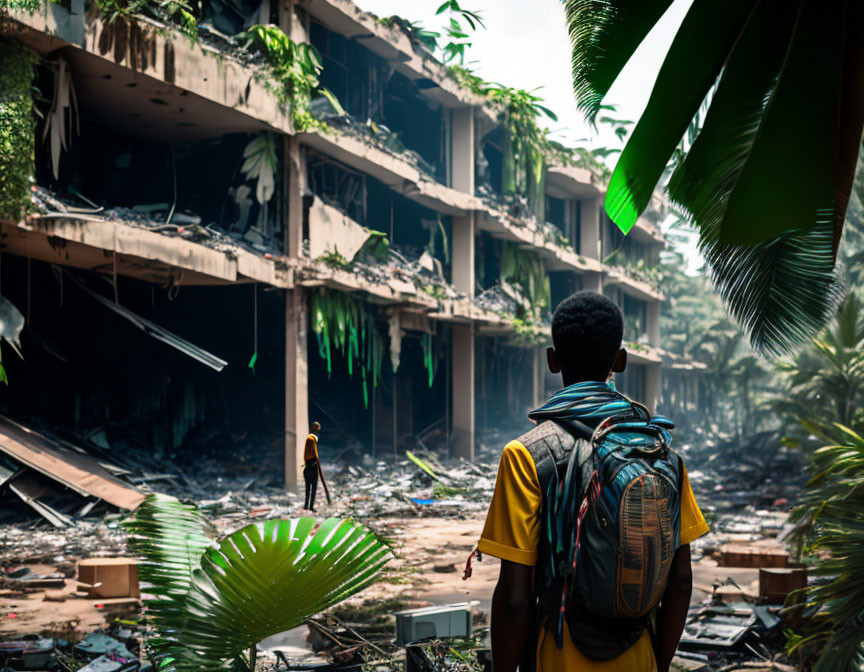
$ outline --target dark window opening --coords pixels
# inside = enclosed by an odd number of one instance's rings
[[[392,247],[409,260],[417,259],[427,250],[440,264],[443,277],[449,281],[451,277],[451,258],[453,227],[451,216],[438,213],[398,194],[382,182],[346,167],[342,164],[322,155],[310,153],[308,161],[310,190],[319,198],[343,212],[360,225],[387,234]]]
[[[450,417],[448,412],[450,347],[448,330],[439,325],[432,340],[444,339],[432,347],[438,354],[438,364],[432,386],[428,385],[428,372],[425,367],[421,332],[405,331],[401,343],[399,370],[394,374],[390,362],[389,345],[384,357],[381,380],[376,388],[369,386],[369,406],[364,405],[361,374],[356,370],[349,376],[344,358],[335,352],[332,358],[332,371],[328,376],[326,361],[320,357],[315,339],[309,339],[309,379],[310,421],[317,420],[323,424],[322,446],[338,446],[346,450],[344,457],[361,456],[368,451],[379,457],[403,455],[405,450],[425,449],[447,451]],[[386,321],[380,327],[386,331]],[[328,459],[322,449],[322,459]]]
[[[620,307],[624,316],[624,340],[632,342],[647,342],[647,303],[625,293],[617,286],[604,287],[603,293]]]
[[[499,126],[486,135],[480,145],[481,151],[477,153],[475,182],[478,195],[501,196],[503,192],[504,166],[505,150],[507,142],[506,131],[503,126]]]
[[[117,290],[120,305],[229,363],[222,371],[216,371],[167,344],[148,335],[93,298],[71,280],[69,272],[84,281],[91,290],[113,300],[110,278],[73,269],[60,274],[49,264],[4,253],[0,270],[4,296],[30,317],[20,338],[26,362],[11,353],[2,359],[11,385],[0,387],[0,412],[26,425],[72,438],[78,443],[95,431],[110,445],[109,458],[159,473],[162,465],[171,461],[195,479],[206,460],[225,460],[228,455],[238,466],[247,454],[256,456],[247,468],[253,477],[262,467],[257,485],[280,487],[283,479],[284,423],[284,293],[249,284],[218,287],[181,287],[171,290],[120,275]],[[268,329],[258,328],[256,344],[253,337],[256,295],[259,319],[266,314]],[[257,364],[254,370],[247,365],[257,349]],[[20,281],[29,274],[29,283]]]
[[[614,380],[616,388],[625,395],[634,400],[642,402],[646,400],[647,389],[646,384],[646,367],[643,365],[629,364],[624,372],[614,374]]]
[[[571,271],[554,271],[549,273],[550,281],[551,307],[553,311],[561,302],[572,294],[583,289],[583,280],[582,276]]]
[[[209,238],[205,229],[214,228],[261,251],[281,250],[283,243],[282,193],[279,188],[282,165],[278,142],[271,136],[258,136],[241,133],[226,134],[215,138],[170,142],[155,141],[151,136],[140,137],[116,130],[112,125],[81,107],[66,149],[60,151],[58,175],[55,179],[49,143],[38,142],[36,148],[36,183],[50,190],[46,197],[57,198],[68,207],[90,209],[96,206],[104,209],[94,214],[152,227],[160,231],[176,232],[177,227],[201,226],[203,235]],[[244,149],[256,138],[272,142],[270,157],[275,163],[271,196],[263,205],[256,197],[258,180],[243,173]],[[58,206],[48,198],[45,206],[50,210]],[[37,132],[41,138],[43,120]]]
[[[625,236],[614,222],[605,214],[605,213],[603,214],[602,241],[603,256],[610,264],[621,265],[636,265],[640,260],[644,263],[650,262],[650,250],[647,244],[634,240],[632,236]]]
[[[554,224],[562,233],[566,237],[569,233],[567,223],[566,211],[571,201],[547,196],[546,211],[546,218],[547,222]]]
[[[506,435],[509,428],[526,428],[520,431],[527,431],[530,426],[527,420],[527,413],[534,407],[534,365],[535,349],[508,346],[505,338],[495,337],[482,337],[477,339],[476,398],[477,428],[481,435],[496,431]],[[513,429],[512,436],[520,433],[519,429]]]
[[[447,179],[446,163],[447,117],[441,107],[432,109],[420,95],[416,84],[399,73],[392,73],[386,84],[383,109],[383,121],[398,138],[405,147],[416,152],[422,160],[421,165],[426,172],[442,183],[446,183]]]
[[[347,125],[358,131],[371,134],[375,141],[397,153],[412,151],[414,161],[422,171],[442,183],[447,181],[447,117],[441,107],[433,108],[420,93],[417,83],[392,70],[385,61],[365,48],[362,43],[331,31],[321,24],[313,21],[310,30],[310,40],[322,56],[323,69],[320,78],[322,85],[334,94],[351,119],[332,117],[329,104],[321,103],[320,110],[327,110],[327,120],[336,126]],[[367,119],[375,124],[372,128],[366,125]]]

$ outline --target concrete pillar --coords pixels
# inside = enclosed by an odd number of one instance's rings
[[[466,106],[452,110],[451,123],[451,188],[474,195],[475,187],[474,179],[475,163],[474,111],[472,107]]]
[[[660,347],[660,317],[661,305],[660,301],[649,301],[646,307],[646,330],[649,342],[654,347]]]
[[[582,286],[583,290],[596,292],[598,293],[602,293],[602,274],[598,272],[585,272],[582,277],[583,279]]]
[[[532,401],[535,408],[541,405],[545,399],[545,390],[547,366],[546,350],[546,346],[534,348],[533,367],[533,378],[532,376],[533,390]]]
[[[453,431],[452,454],[473,461],[475,436],[475,338],[473,324],[454,324],[452,328],[452,415]]]
[[[295,43],[308,42],[309,26],[308,27],[309,17],[308,12],[303,12],[304,20],[298,12],[298,8],[303,9],[308,9],[308,3],[303,0],[281,0],[279,8],[279,26]]]
[[[307,306],[303,288],[297,288],[286,291],[285,340],[286,349],[285,392],[285,437],[284,441],[285,461],[285,490],[297,490],[302,480],[303,452],[306,437],[309,431],[308,398],[308,361]]]
[[[655,412],[660,397],[661,387],[661,364],[652,364],[645,366],[645,398],[642,402],[653,412]]]
[[[475,223],[476,213],[470,213],[467,217],[453,217],[452,246],[452,283],[455,289],[473,299],[475,292],[475,263],[476,247]]]
[[[286,238],[284,245],[284,250],[287,256],[297,257],[301,254],[303,242],[303,195],[305,191],[306,177],[306,171],[305,158],[297,136],[290,136],[285,139],[286,157],[286,172],[287,215]]]
[[[600,198],[593,199],[584,199],[580,201],[581,213],[581,230],[580,253],[584,256],[588,258],[599,260],[601,257],[600,245],[601,237],[600,219],[602,210],[602,203]]]

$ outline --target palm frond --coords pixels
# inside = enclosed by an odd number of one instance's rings
[[[650,194],[670,162],[675,170],[668,189],[676,204],[700,230],[703,248],[721,248],[720,258],[728,251],[736,257],[714,272],[730,298],[736,294],[727,272],[734,266],[760,295],[753,301],[728,304],[730,311],[761,330],[749,335],[768,352],[780,352],[803,342],[824,324],[838,292],[832,271],[852,186],[864,122],[864,82],[858,74],[864,67],[864,4],[844,2],[827,5],[803,0],[717,3],[710,0],[694,0],[665,58],[646,110],[629,139],[612,176],[606,202],[607,214],[626,232],[650,201]],[[669,6],[665,0],[642,0],[637,8],[630,0],[564,0],[573,53],[574,90],[580,108],[592,122],[606,93],[637,46]],[[811,240],[819,240],[800,275],[817,283],[800,296],[780,286],[788,280],[747,266],[766,257],[758,250],[747,254],[743,245],[765,245],[767,249],[785,249],[789,256],[775,266],[788,272]],[[751,313],[761,305],[775,309],[762,319]],[[704,122],[694,140],[691,133],[704,111]],[[795,251],[793,231],[812,232],[812,237],[801,234]],[[831,246],[823,246],[824,229],[831,229]],[[716,85],[715,96],[704,95]],[[707,112],[699,108],[707,100]]]
[[[189,576],[182,562],[146,575],[153,599],[147,601],[147,616],[160,632],[152,651],[163,669],[179,672],[202,672],[224,668],[229,663],[241,671],[247,665],[242,653],[268,636],[297,627],[312,616],[368,586],[392,556],[389,547],[364,526],[351,520],[302,518],[287,520],[271,520],[246,526],[225,538],[218,546],[210,546],[200,555],[198,568]],[[137,532],[133,551],[144,555],[143,567],[150,567],[167,557],[189,558],[201,546],[200,514],[168,497],[149,497],[128,525]],[[160,543],[151,543],[149,537],[155,535]]]
[[[810,471],[813,477],[802,494],[799,506],[793,511],[792,518],[796,525],[792,538],[811,538],[807,553],[819,559],[810,571],[811,575],[824,579],[806,591],[806,600],[814,615],[809,625],[817,631],[809,637],[797,638],[792,649],[814,644],[821,645],[821,651],[813,672],[859,672],[864,661],[864,521],[859,514],[864,502],[864,437],[847,427],[836,425],[829,432],[842,439],[842,443],[822,447],[810,456]]]
[[[565,11],[572,51],[572,67],[574,88],[578,107],[592,123],[602,108],[601,101],[629,59],[672,2],[668,0],[653,2],[642,0],[625,0],[616,2],[591,0],[565,0]]]
[[[812,340],[837,309],[844,296],[843,284],[833,267],[831,250],[833,245],[833,227],[828,223],[807,231],[791,231],[769,242],[751,246],[729,246],[716,241],[716,232],[703,233],[699,247],[711,268],[712,280],[731,314],[748,333],[752,346],[762,353],[775,355],[790,351]]]
[[[623,232],[627,233],[647,206],[668,162],[717,79],[753,8],[752,0],[731,0],[724,3],[722,11],[718,12],[716,3],[697,0],[690,8],[670,47],[657,78],[645,111],[633,131],[613,172],[606,198],[606,212]]]

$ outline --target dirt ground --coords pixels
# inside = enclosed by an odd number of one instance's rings
[[[465,582],[462,577],[466,560],[479,536],[484,522],[484,514],[472,514],[464,519],[449,517],[405,517],[377,519],[369,522],[375,531],[392,541],[398,557],[383,572],[381,579],[348,602],[360,604],[368,600],[396,599],[410,607],[475,601],[475,624],[488,625],[492,596],[499,572],[499,560],[488,556],[473,564],[473,576]],[[118,618],[134,615],[138,606],[128,600],[95,600],[76,596],[77,582],[68,578],[62,590],[35,590],[29,593],[0,590],[0,639],[7,639],[25,634],[41,634],[74,641]],[[706,555],[694,563],[694,585],[692,604],[698,604],[715,589],[727,595],[728,602],[758,595],[758,569],[719,567],[714,559]],[[306,639],[307,631],[305,627],[262,641],[262,650],[282,650],[291,658],[310,656]],[[41,573],[56,571],[52,565],[29,565],[33,571]],[[779,547],[777,540],[767,539],[758,543],[763,546]],[[684,666],[676,669],[687,669],[687,661],[681,661]]]
[[[496,558],[484,556],[482,563],[475,560],[473,577],[466,581],[462,579],[465,562],[482,530],[483,516],[463,520],[452,518],[383,518],[371,523],[376,531],[394,540],[397,557],[388,567],[381,580],[354,599],[401,598],[410,602],[427,602],[431,604],[476,601],[483,612],[488,613],[500,563]],[[0,590],[0,635],[23,634],[64,630],[77,619],[77,629],[85,632],[97,628],[127,609],[130,601],[89,599],[76,596],[77,583],[67,578],[64,589],[23,591]],[[694,586],[692,603],[699,603],[709,594],[715,581],[726,583],[722,590],[734,593],[737,586],[754,595],[758,592],[758,569],[721,567],[709,556],[694,563]],[[43,573],[55,571],[52,565],[28,565],[33,572]],[[777,547],[777,543],[769,540],[762,545]]]

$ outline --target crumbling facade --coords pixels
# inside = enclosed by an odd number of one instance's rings
[[[305,434],[312,419],[320,420],[336,449],[350,439],[381,455],[407,442],[442,446],[470,460],[479,431],[520,418],[556,384],[544,372],[548,309],[577,289],[595,289],[614,299],[625,312],[630,368],[617,382],[620,389],[654,406],[661,390],[660,304],[654,271],[665,241],[656,224],[643,217],[626,238],[603,213],[604,181],[590,170],[567,162],[547,164],[535,181],[543,188],[529,212],[502,189],[513,157],[502,110],[461,84],[397,25],[362,12],[349,0],[287,0],[260,4],[254,22],[278,24],[296,43],[312,43],[322,60],[321,81],[340,103],[313,99],[310,114],[321,122],[301,129],[256,62],[223,45],[215,28],[198,41],[147,18],[111,21],[74,0],[34,12],[12,11],[1,23],[2,37],[41,56],[35,76],[49,119],[37,122],[32,212],[1,224],[0,290],[23,314],[29,328],[24,361],[3,357],[11,381],[3,402],[19,419],[39,415],[81,433],[114,422],[156,452],[184,450],[192,441],[230,451],[232,438],[253,428],[284,443],[285,483],[293,488],[300,474]]]

